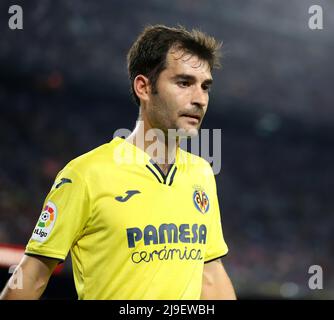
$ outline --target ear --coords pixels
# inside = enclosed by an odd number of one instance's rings
[[[143,75],[137,75],[134,80],[133,86],[136,94],[141,101],[148,101],[149,99],[149,95],[151,92],[150,82],[148,78]]]

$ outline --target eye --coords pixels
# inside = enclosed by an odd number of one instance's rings
[[[211,88],[211,86],[207,85],[202,85],[202,89],[205,91],[210,92]]]
[[[185,88],[189,86],[190,85],[188,81],[180,81],[176,84],[179,84],[177,85],[183,88]]]

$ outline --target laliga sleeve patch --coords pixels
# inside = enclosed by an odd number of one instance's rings
[[[32,235],[31,239],[35,240],[39,242],[43,242],[47,239],[51,232],[54,226],[57,216],[57,209],[56,205],[52,202],[50,201],[49,200],[43,209]]]

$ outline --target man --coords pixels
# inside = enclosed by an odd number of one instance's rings
[[[139,107],[139,120],[133,132],[125,139],[119,137],[71,161],[58,175],[52,188],[45,201],[41,215],[26,249],[26,254],[19,266],[23,275],[23,290],[11,289],[8,284],[1,295],[5,299],[37,299],[41,296],[56,265],[71,253],[76,290],[80,299],[235,299],[234,290],[220,259],[228,250],[223,237],[214,175],[208,162],[179,148],[180,138],[196,135],[208,106],[210,86],[212,82],[211,70],[218,64],[219,45],[215,39],[195,30],[188,32],[183,27],[172,28],[159,25],[146,28],[133,45],[128,54],[128,67],[132,93]]]

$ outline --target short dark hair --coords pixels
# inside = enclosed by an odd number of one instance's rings
[[[140,101],[135,92],[133,86],[134,79],[137,75],[142,74],[148,78],[152,86],[152,91],[156,93],[156,83],[160,74],[166,67],[166,56],[170,48],[174,46],[187,52],[196,55],[201,59],[207,61],[211,70],[220,67],[220,50],[222,43],[200,31],[196,29],[188,31],[182,26],[173,28],[162,25],[156,25],[152,26],[147,26],[139,36],[130,49],[127,56],[128,72],[131,85],[131,92],[137,104],[140,105]]]

